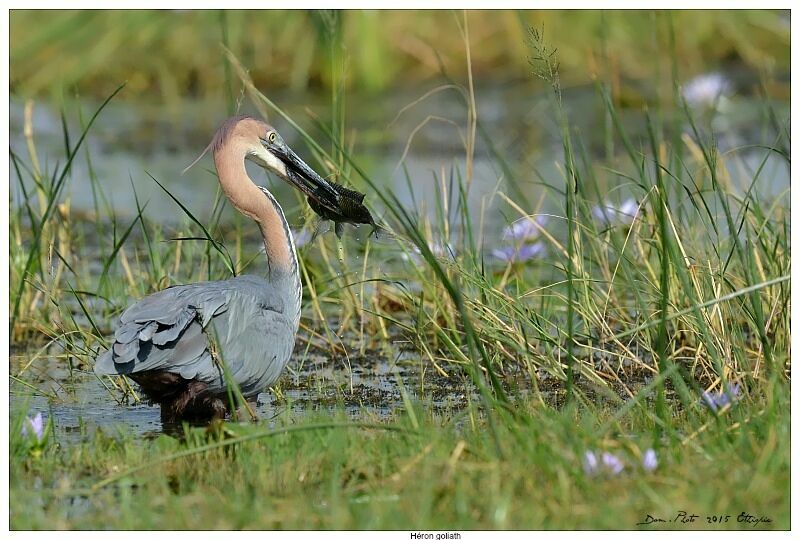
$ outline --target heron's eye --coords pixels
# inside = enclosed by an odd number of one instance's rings
[[[270,143],[274,143],[276,140],[277,136],[275,132],[270,132],[268,135],[268,139]]]

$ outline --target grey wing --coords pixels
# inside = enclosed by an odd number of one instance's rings
[[[238,383],[243,394],[247,396],[256,394],[277,380],[290,357],[294,347],[296,328],[285,314],[268,309],[258,304],[250,304],[238,310],[231,309],[213,320],[207,331],[219,345],[220,357],[228,368],[230,376]],[[199,371],[194,377],[209,383],[212,388],[220,388],[216,383],[220,379],[210,380],[215,375],[213,371]]]
[[[153,370],[161,370],[177,373],[187,379],[196,378],[211,383],[217,380],[222,386],[222,375],[211,354],[208,337],[209,325],[213,320],[212,327],[220,348],[226,356],[239,357],[237,347],[231,348],[230,343],[238,343],[242,332],[253,333],[252,326],[259,323],[270,325],[271,314],[279,315],[278,328],[283,317],[283,302],[266,281],[249,275],[229,280],[172,287],[148,296],[127,309],[122,315],[111,347],[97,359],[93,370],[100,375],[128,374]],[[257,350],[255,339],[245,346]],[[262,356],[265,344],[261,343]],[[246,345],[238,344],[239,349]]]

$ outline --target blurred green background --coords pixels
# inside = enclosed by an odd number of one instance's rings
[[[337,18],[321,11],[42,11],[12,10],[10,20],[11,93],[19,97],[48,96],[54,99],[74,90],[84,97],[105,97],[123,81],[128,81],[126,96],[171,101],[187,97],[205,97],[236,91],[227,87],[223,50],[225,43],[250,71],[256,86],[267,92],[278,89],[297,91],[327,88],[330,84],[332,64],[326,38],[333,24],[342,32],[347,69],[346,86],[353,91],[383,91],[391,87],[413,86],[440,78],[441,72],[462,81],[467,73],[460,11],[342,11]],[[790,58],[790,27],[788,11],[716,11],[469,11],[468,21],[473,75],[477,81],[498,83],[530,77],[526,31],[528,25],[544,29],[545,36],[557,46],[564,84],[582,84],[597,75],[618,80],[653,77],[653,67],[663,62],[670,69],[664,45],[673,42],[683,75],[689,75],[726,65],[746,66],[757,72],[788,74]]]
[[[119,212],[136,208],[128,178],[139,178],[145,170],[163,180],[183,199],[199,206],[214,203],[215,184],[180,176],[180,169],[192,162],[222,119],[234,113],[262,114],[243,90],[241,75],[225,54],[227,47],[253,80],[254,85],[319,140],[327,140],[311,117],[317,117],[337,132],[346,127],[348,141],[369,173],[404,191],[406,166],[416,190],[431,190],[430,171],[463,156],[468,116],[464,98],[472,84],[481,131],[494,148],[479,143],[475,157],[476,198],[493,190],[501,173],[507,180],[534,182],[531,170],[553,175],[561,137],[546,83],[532,73],[529,28],[538,28],[557,55],[561,82],[572,128],[580,132],[594,156],[615,154],[602,101],[597,99],[595,81],[607,88],[629,131],[643,134],[643,107],[675,113],[675,84],[685,85],[685,96],[708,123],[713,121],[723,149],[762,140],[753,130],[764,98],[788,113],[790,62],[790,13],[778,11],[600,11],[454,11],[342,10],[247,11],[137,10],[47,11],[13,10],[10,20],[12,150],[26,154],[23,135],[25,102],[33,100],[31,126],[44,162],[57,162],[63,147],[62,114],[73,129],[122,83],[127,83],[89,136],[95,158],[92,171],[78,167],[68,188],[78,210],[93,200],[90,171],[111,188],[110,203]],[[172,215],[159,201],[152,181],[137,182],[143,196],[157,199],[147,210],[159,216]],[[270,114],[290,144],[297,144],[295,131]],[[775,173],[777,191],[789,181],[784,173]],[[494,151],[503,152],[506,165],[499,171]]]

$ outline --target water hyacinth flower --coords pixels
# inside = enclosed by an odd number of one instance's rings
[[[658,465],[657,457],[655,452],[652,448],[648,448],[645,452],[643,456],[642,465],[646,471],[650,472],[656,469]]]
[[[740,388],[738,384],[734,383],[728,387],[728,391],[721,390],[717,392],[704,392],[700,401],[713,411],[717,411],[725,406],[734,402],[739,398]]]
[[[533,242],[540,235],[541,229],[548,220],[548,216],[542,215],[527,216],[514,222],[503,230],[502,239],[510,245],[491,250],[491,257],[509,263],[518,263],[527,261],[542,254],[545,248],[544,244]]]
[[[540,226],[544,226],[548,222],[548,217],[544,215],[538,215],[532,218],[527,217],[517,220],[503,230],[502,238],[507,241],[520,242],[536,239],[540,233]]]
[[[28,437],[34,437],[38,443],[44,439],[44,423],[41,411],[33,418],[27,417],[23,423],[21,431],[23,436]]]
[[[536,257],[542,254],[544,250],[544,245],[540,243],[534,244],[526,244],[519,246],[510,246],[494,249],[491,253],[493,257],[502,261],[514,263],[523,262]]]
[[[717,102],[720,97],[730,94],[732,87],[731,82],[722,74],[718,72],[711,72],[713,73],[702,74],[695,77],[682,86],[682,94],[687,103],[693,107],[712,106]]]
[[[587,451],[584,455],[583,460],[583,464],[584,472],[589,475],[595,474],[599,469],[599,463],[596,455],[591,451]]]
[[[592,208],[592,215],[601,223],[607,226],[617,224],[626,225],[630,224],[634,221],[638,208],[637,202],[633,199],[629,198],[617,206],[612,203],[607,202],[601,205],[596,206]]]
[[[609,471],[615,475],[619,474],[624,468],[624,463],[616,456],[610,453],[606,452],[602,454],[602,462],[604,467]]]
[[[588,475],[593,475],[602,472],[608,472],[614,475],[618,475],[624,468],[624,464],[622,460],[613,454],[604,451],[599,460],[594,451],[586,451],[583,457],[583,466],[584,472]]]

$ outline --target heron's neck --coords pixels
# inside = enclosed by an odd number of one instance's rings
[[[280,206],[269,191],[256,185],[247,174],[244,162],[246,151],[228,147],[214,154],[214,159],[222,189],[235,208],[243,214],[253,219],[259,226],[262,234],[268,266],[268,278],[270,282],[285,281],[285,286],[291,290],[298,307],[302,292],[297,257],[293,238],[287,222]]]

